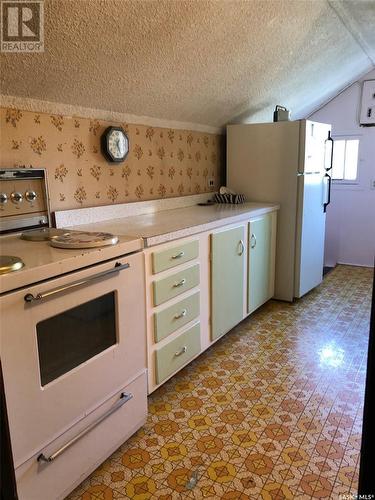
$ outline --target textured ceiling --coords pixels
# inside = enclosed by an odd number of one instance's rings
[[[375,59],[375,2],[371,0],[188,0],[45,0],[45,52],[41,54],[1,54],[1,94],[44,100],[166,119],[220,126],[236,119],[244,121],[270,121],[275,104],[282,104],[291,108],[294,118],[305,116],[330,97],[373,67]]]

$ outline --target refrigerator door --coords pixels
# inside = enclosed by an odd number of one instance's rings
[[[327,156],[331,157],[331,152],[332,142],[328,140],[330,133],[331,127],[329,124],[307,121],[301,121],[301,136],[300,145],[302,154],[300,156],[300,162],[298,170],[299,173],[324,173],[327,161]]]
[[[324,176],[320,173],[306,173],[298,176],[298,197],[297,220],[295,267],[294,297],[299,298],[318,285],[322,282],[323,272],[324,253],[325,223],[326,216],[323,209],[327,196],[327,190]]]

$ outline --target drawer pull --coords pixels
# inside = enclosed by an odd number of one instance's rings
[[[104,420],[130,400],[133,398],[133,394],[122,392],[119,401],[111,408],[105,413],[95,421],[89,425],[54,453],[49,456],[47,456],[42,453],[37,457],[37,462],[45,462],[49,463],[53,461],[71,446],[93,429]]]
[[[187,309],[183,309],[181,312],[181,313],[175,315],[174,317],[175,319],[179,319],[186,316],[187,312]]]
[[[184,256],[185,254],[185,252],[184,251],[180,251],[178,254],[172,255],[172,257],[170,258],[174,259],[178,259]]]
[[[183,354],[187,352],[187,346],[183,346],[180,350],[175,352],[175,357],[181,356]]]
[[[177,288],[182,286],[185,285],[186,281],[186,280],[184,277],[181,281],[174,284],[173,287]]]

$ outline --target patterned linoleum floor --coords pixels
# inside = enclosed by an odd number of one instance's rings
[[[356,493],[357,485],[371,296],[372,269],[340,266],[327,275],[323,284],[297,303],[289,304],[271,301],[228,334],[149,398],[149,417],[146,425],[120,448],[69,496],[69,500],[154,499],[197,499],[201,498],[248,499],[271,499],[340,498],[340,494]]]

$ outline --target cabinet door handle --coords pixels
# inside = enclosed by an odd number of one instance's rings
[[[183,346],[179,351],[176,351],[174,355],[177,357],[182,355],[183,354],[187,352],[187,346]]]
[[[183,309],[181,312],[181,313],[175,315],[174,317],[175,319],[179,319],[186,316],[187,312],[187,309]]]
[[[243,240],[240,240],[238,244],[238,245],[240,249],[238,255],[241,256],[243,255],[245,247],[244,248],[244,244]]]
[[[180,252],[174,255],[172,255],[172,259],[178,259],[184,256],[185,254],[185,252],[184,251],[180,251]]]
[[[175,288],[183,286],[186,282],[186,279],[185,278],[181,280],[181,281],[174,284],[173,287],[177,287]]]
[[[251,242],[250,244],[251,248],[255,248],[256,246],[257,241],[256,237],[254,233],[251,234],[250,242]]]

